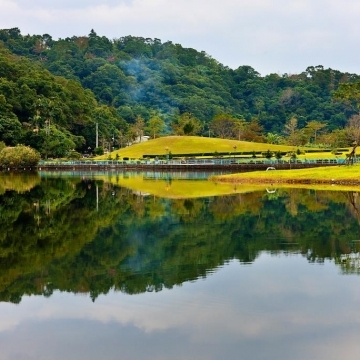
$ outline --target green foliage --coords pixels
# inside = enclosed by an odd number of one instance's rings
[[[21,124],[15,116],[11,116],[7,117],[3,116],[0,115],[0,140],[4,142],[6,144],[10,146],[16,145],[18,142],[20,138],[21,134]]]
[[[102,155],[104,154],[104,150],[102,146],[100,146],[94,149],[95,156],[96,155]]]
[[[268,159],[270,159],[274,156],[273,152],[272,152],[269,150],[267,150],[264,154],[263,152],[263,156]]]
[[[193,135],[198,135],[201,131],[202,129],[202,125],[200,121],[190,113],[184,113],[179,116],[175,118],[172,124],[173,129],[176,135],[184,135],[188,136]]]
[[[3,148],[0,152],[0,166],[4,168],[8,168],[15,169],[25,167],[33,167],[37,165],[40,159],[40,155],[33,149],[29,147],[22,145],[18,145],[15,147],[7,147]]]
[[[81,158],[81,154],[79,152],[73,151],[69,151],[66,157],[69,159],[72,159],[77,160]]]
[[[276,153],[275,151],[275,157],[278,161],[279,160],[283,157],[283,155],[281,151],[277,151]]]
[[[117,109],[119,115],[129,123],[133,123],[138,115],[142,116],[146,122],[150,119],[152,111],[162,115],[169,128],[173,114],[190,113],[202,122],[208,124],[216,115],[224,114],[249,121],[255,116],[265,131],[280,134],[290,117],[297,117],[299,128],[304,128],[311,120],[326,124],[330,131],[344,126],[348,118],[357,111],[356,101],[349,99],[357,96],[357,88],[348,89],[344,83],[353,83],[359,80],[360,76],[318,66],[309,66],[301,74],[287,75],[271,74],[263,77],[251,66],[241,66],[234,70],[227,68],[206,54],[168,41],[162,44],[161,40],[130,36],[111,40],[92,31],[86,36],[55,40],[49,35],[22,35],[19,29],[2,29],[0,33],[0,37],[5,47],[15,54],[25,56],[45,67],[52,73],[76,81],[94,93],[98,102]],[[32,87],[25,83],[22,92],[26,99],[32,98]],[[4,91],[10,93],[19,91],[10,83],[3,86]],[[332,93],[339,89],[339,101],[335,102],[331,101]],[[7,106],[21,105],[25,101],[7,101]],[[42,95],[48,98],[52,87],[45,87]],[[185,131],[191,131],[191,125],[187,125]],[[26,119],[19,119],[21,123]]]
[[[121,147],[134,137],[133,125],[140,116],[145,122],[144,130],[152,137],[173,132],[180,135],[212,135],[225,138],[278,144],[283,140],[280,136],[291,118],[297,120],[297,129],[287,133],[287,142],[296,146],[311,143],[321,143],[331,146],[346,146],[345,136],[338,137],[333,132],[343,128],[351,116],[358,112],[360,76],[322,67],[310,66],[300,74],[288,75],[271,74],[263,77],[251,66],[241,66],[234,70],[227,68],[206,54],[168,41],[163,43],[158,39],[127,36],[111,40],[92,31],[86,36],[55,40],[49,35],[22,35],[18,28],[0,30],[0,140],[11,146],[21,143],[33,146],[45,156],[55,147],[48,144],[43,148],[45,140],[39,142],[33,141],[31,132],[44,130],[49,123],[61,132],[67,132],[84,141],[75,141],[75,150],[83,152],[90,148],[94,149],[96,144],[95,123],[97,123],[103,148]],[[178,119],[189,114],[197,121],[184,121]],[[338,101],[332,101],[334,91]]]
[[[155,138],[164,132],[166,125],[164,120],[159,116],[157,116],[155,115],[150,118],[147,124],[147,128],[146,129],[152,138],[156,139]]]

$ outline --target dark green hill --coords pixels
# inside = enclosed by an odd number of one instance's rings
[[[81,151],[89,146],[93,147],[95,139],[95,123],[100,113],[103,126],[107,130],[109,138],[115,129],[126,129],[126,123],[116,112],[114,108],[103,105],[99,105],[93,93],[89,90],[83,88],[79,81],[51,74],[41,63],[24,57],[11,54],[0,40],[0,140],[11,146],[21,143],[31,146],[41,152],[44,157],[51,156],[61,157],[66,156],[74,149]]]
[[[359,81],[360,76],[318,66],[310,66],[300,74],[288,75],[271,74],[263,77],[250,66],[242,66],[234,70],[222,65],[205,53],[170,42],[163,43],[158,39],[127,36],[111,40],[103,36],[99,36],[92,29],[88,36],[74,36],[70,38],[55,40],[49,35],[22,35],[18,28],[0,30],[0,43],[14,54],[26,57],[38,65],[38,70],[47,69],[51,74],[69,79],[61,82],[79,88],[75,92],[93,102],[92,94],[81,89],[79,83],[85,88],[91,90],[101,108],[92,115],[76,116],[79,121],[65,115],[64,127],[74,134],[84,136],[87,142],[82,148],[94,147],[94,126],[81,129],[85,119],[91,119],[102,124],[101,136],[107,139],[117,136],[127,128],[121,119],[133,124],[139,115],[147,122],[154,114],[161,114],[168,124],[179,114],[189,112],[202,121],[204,134],[208,131],[206,125],[216,114],[225,113],[250,121],[254,117],[258,118],[265,132],[281,132],[286,122],[293,116],[297,116],[299,128],[304,127],[307,122],[312,120],[327,123],[327,130],[342,128],[350,116],[355,113],[354,109],[342,102],[332,100],[332,94],[340,83]],[[14,111],[21,122],[27,121],[28,113]],[[90,111],[80,104],[78,111]],[[0,94],[5,92],[1,89]]]

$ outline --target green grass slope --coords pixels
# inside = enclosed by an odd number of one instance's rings
[[[145,154],[158,155],[165,155],[167,151],[171,152],[172,156],[176,156],[176,154],[192,154],[216,152],[229,152],[227,153],[239,152],[260,151],[264,152],[268,150],[273,151],[281,151],[285,152],[297,150],[297,148],[293,146],[281,145],[276,145],[264,143],[260,143],[223,139],[192,136],[167,136],[132,145],[122,149],[114,151],[109,155],[114,159],[117,153],[121,159],[127,157],[130,159],[135,159],[142,158]],[[107,159],[109,154],[98,157],[97,159]]]

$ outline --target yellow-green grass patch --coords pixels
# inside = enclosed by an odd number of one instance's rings
[[[118,186],[122,186],[140,194],[148,194],[159,197],[166,198],[193,198],[217,196],[251,192],[258,190],[256,186],[251,185],[247,186],[245,185],[240,188],[235,184],[227,183],[216,183],[215,181],[201,180],[186,180],[172,179],[170,182],[165,179],[148,179],[141,175],[125,176],[117,174],[113,174],[111,175],[95,175],[94,178]]]
[[[297,147],[285,145],[278,145],[263,143],[250,142],[224,139],[190,136],[169,136],[150,140],[142,143],[132,145],[112,152],[110,155],[114,160],[117,154],[122,159],[127,156],[130,159],[139,159],[146,155],[164,155],[168,152],[171,152],[172,156],[176,156],[176,154],[188,154],[211,153],[227,153],[231,154],[234,152],[248,152],[252,151],[259,152],[274,151],[289,152],[296,151]],[[110,154],[107,154],[96,158],[99,159],[107,159]]]
[[[331,184],[355,185],[360,184],[360,165],[356,165],[350,166],[342,165],[340,166],[318,167],[314,168],[289,170],[283,170],[259,171],[227,175],[215,176],[211,178],[213,181],[222,182],[242,183],[251,184],[274,184],[283,183],[306,184],[326,183]]]

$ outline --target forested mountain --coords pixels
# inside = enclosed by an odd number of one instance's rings
[[[153,117],[160,117],[165,123],[164,132],[173,132],[176,127],[171,126],[181,114],[190,114],[202,123],[197,132],[205,134],[209,129],[209,124],[216,115],[225,114],[247,122],[256,121],[264,133],[282,133],[285,124],[292,118],[297,118],[297,126],[304,127],[310,120],[326,124],[328,132],[343,127],[357,110],[342,101],[334,101],[332,95],[341,83],[360,81],[360,76],[318,66],[310,66],[300,74],[271,74],[263,77],[250,66],[242,66],[234,70],[222,65],[205,53],[170,42],[163,43],[158,39],[128,36],[112,39],[97,35],[93,30],[86,36],[74,36],[70,38],[55,40],[49,35],[22,35],[18,28],[0,30],[0,115],[14,122],[16,134],[28,123],[46,131],[45,121],[51,118],[52,124],[80,138],[72,138],[66,135],[74,144],[73,148],[84,150],[89,147],[94,148],[95,121],[99,123],[99,129],[104,143],[112,139],[114,145],[122,135],[128,132],[128,124],[134,124],[140,118],[146,126]],[[21,141],[33,145],[30,134],[22,132]],[[10,134],[10,139],[0,139],[11,144],[19,141],[18,137]],[[38,125],[34,119],[37,115],[41,118]]]

